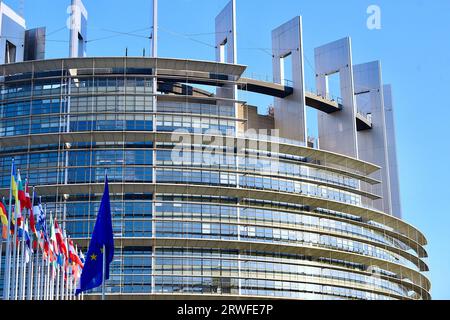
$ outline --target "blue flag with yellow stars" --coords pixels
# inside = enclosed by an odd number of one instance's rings
[[[98,287],[102,285],[103,261],[103,254],[106,254],[105,280],[109,279],[109,266],[113,259],[114,253],[114,243],[113,234],[111,213],[109,192],[108,179],[106,175],[104,193],[102,199],[90,243],[83,270],[81,275],[79,287],[76,292],[77,295],[88,290]]]

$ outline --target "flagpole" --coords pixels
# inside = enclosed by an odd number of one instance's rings
[[[34,269],[34,260],[35,254],[34,250],[30,252],[28,272],[28,278],[27,283],[28,281],[28,286],[25,288],[27,289],[26,300],[33,300],[33,296],[32,296],[34,285],[33,277]],[[32,236],[30,236],[30,242],[31,250],[33,247],[33,243]]]
[[[50,265],[51,274],[50,275],[50,295],[49,300],[54,300],[55,281],[55,272],[56,274],[55,266],[55,262],[51,262]]]
[[[73,290],[74,292],[73,287],[73,281],[70,282],[69,293],[69,300],[73,300]]]
[[[24,287],[24,283],[25,263],[25,242],[24,240],[25,226],[23,226],[22,237],[21,241],[19,270],[18,269],[19,277],[19,293],[18,298],[19,300],[23,300]],[[24,225],[25,223],[25,219],[23,223]]]
[[[14,163],[16,159],[12,158],[11,171],[11,177],[9,195],[9,200],[8,221],[7,239],[6,246],[6,258],[4,278],[4,283],[3,300],[10,300],[10,293],[11,259],[11,242],[10,225],[12,221],[11,219],[12,213],[12,181],[14,173]]]
[[[37,246],[35,258],[34,281],[35,282],[34,289],[33,299],[36,300],[40,300],[40,263],[39,259],[40,255],[39,246],[39,240],[37,240]]]
[[[14,239],[13,246],[14,244],[13,256],[13,262],[14,260],[13,269],[13,280],[12,285],[13,283],[11,294],[14,300],[17,300],[17,294],[18,266],[18,251],[17,242],[18,235],[17,234],[18,230],[17,225],[18,224],[17,217],[17,210],[20,210],[21,206],[20,200],[19,199],[18,204],[15,205],[14,210]]]
[[[42,269],[43,275],[42,282],[43,288],[42,286],[43,300],[47,300],[47,271],[48,267],[47,264],[48,264],[47,260],[43,260],[42,263],[43,267]]]
[[[3,241],[3,236],[4,235],[0,236],[0,278],[1,280],[2,272],[3,252],[3,245],[4,239]],[[2,227],[2,234],[3,232],[3,225]],[[5,271],[6,273],[6,270]],[[3,289],[4,291],[4,288]]]
[[[50,295],[49,290],[50,292],[50,260],[48,256],[46,263],[47,263],[46,281],[46,296],[45,300],[49,300]]]
[[[28,284],[26,298],[28,300],[32,300],[33,279],[32,277],[34,269],[34,256],[35,254],[33,248],[33,240],[34,234],[33,230],[29,230],[30,234],[30,252],[28,274]],[[34,186],[32,190],[31,209],[29,210],[33,210],[34,206],[35,191],[35,187]],[[31,217],[31,211],[30,213],[30,219]]]
[[[24,300],[24,290],[25,270],[26,270],[25,265],[25,227],[26,215],[26,211],[25,209],[25,213],[22,217],[22,235],[20,245],[21,246],[20,250],[20,254],[19,267],[17,271],[18,275],[19,274],[18,278],[19,286],[19,292],[18,299],[20,300]]]
[[[44,260],[45,262],[44,250],[42,246],[41,251],[41,255],[39,263],[40,272],[39,279],[39,300],[44,300],[45,294],[44,296],[45,280],[45,269]],[[41,231],[41,238],[42,236],[42,229]]]
[[[65,290],[65,286],[66,287],[68,282],[67,282],[69,278],[68,277],[68,273],[69,257],[70,259],[69,253],[68,238],[64,227],[64,232],[63,232],[65,244],[67,251],[67,255],[65,263],[64,261],[62,280],[61,278],[62,283],[61,288],[61,300],[65,300],[64,294]]]
[[[42,236],[43,236],[42,225],[40,225],[39,237],[38,242],[38,253],[40,248],[40,256],[37,257],[38,268],[37,272],[38,272],[37,278],[38,276],[37,282],[38,280],[38,292],[37,292],[39,300],[43,300],[43,289],[44,269],[43,260],[44,262],[44,245],[42,242],[43,241]],[[41,198],[40,196],[39,198],[39,202],[41,205],[40,209],[42,209]],[[44,217],[46,213],[44,210]]]
[[[45,278],[44,287],[44,300],[48,300],[49,296],[48,292],[49,290],[49,284],[50,264],[50,251],[47,255],[45,262],[45,267],[44,274]],[[47,204],[45,204],[45,210],[44,208],[45,214],[45,221],[47,218]],[[47,235],[46,233],[47,239],[48,237],[48,228],[46,228]]]
[[[102,274],[102,300],[106,300],[105,293],[105,283],[106,265],[106,247],[104,243],[103,248],[103,257]]]

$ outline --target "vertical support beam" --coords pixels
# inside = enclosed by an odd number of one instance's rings
[[[218,15],[215,20],[215,35],[216,61],[222,63],[237,64],[237,49],[236,16],[236,0],[231,0]],[[236,84],[228,84],[224,86],[216,89],[216,97],[223,98],[234,100],[238,100],[238,89]],[[237,117],[239,105],[238,103],[221,101],[220,104],[230,106],[234,105],[234,115]],[[237,121],[235,133],[237,135],[239,123]],[[238,79],[231,79],[228,77],[230,81],[235,81]]]
[[[280,130],[280,136],[290,139],[301,141],[306,143],[307,139],[306,110],[306,105],[304,75],[304,61],[303,50],[302,27],[302,18],[298,16],[293,19],[280,26],[272,31],[273,74],[275,83],[285,84],[285,70],[284,59],[289,56],[292,58],[292,79],[294,91],[292,95],[286,98],[275,98],[274,102],[275,112],[275,128]]]
[[[379,176],[373,177],[380,179],[383,183],[373,186],[373,191],[368,185],[362,184],[361,188],[374,193],[383,197],[383,199],[375,200],[373,204],[375,208],[391,215],[391,196],[390,179],[388,159],[388,150],[386,137],[385,114],[382,81],[381,63],[378,61],[356,65],[353,68],[357,109],[364,114],[371,114],[372,124],[372,130],[358,131],[358,153],[360,159],[377,165],[381,167],[380,171],[376,173]]]
[[[83,0],[72,0],[71,10],[70,27],[70,39],[69,58],[83,57],[87,56],[86,55],[87,27],[88,15],[87,11],[82,1]]]
[[[216,61],[222,63],[236,64],[237,62],[236,15],[236,0],[231,0],[218,15],[215,20],[215,30],[216,36],[215,40],[216,54]],[[233,99],[237,99],[237,86],[233,85],[228,85],[221,88],[217,88],[217,96],[221,98]]]
[[[152,58],[156,58],[158,54],[158,0],[153,0],[153,25],[152,30],[153,28],[152,39]]]
[[[23,61],[24,54],[25,34],[26,26],[25,19],[18,14],[4,3],[5,2],[0,1],[0,64],[8,63],[21,62]]]
[[[384,85],[383,88],[384,99],[385,117],[385,122],[387,138],[388,154],[388,158],[390,178],[390,182],[392,206],[392,214],[398,218],[402,218],[402,210],[400,193],[399,172],[398,167],[397,150],[397,146],[395,124],[395,114],[393,105],[392,90],[391,85]]]
[[[318,94],[324,97],[329,97],[328,76],[337,73],[340,75],[340,90],[342,102],[342,111],[331,114],[319,113],[318,119],[319,137],[320,148],[324,150],[335,152],[356,158],[358,157],[356,119],[356,107],[354,91],[351,44],[351,41],[349,37],[322,46],[315,49],[316,86]]]
[[[216,61],[225,63],[236,64],[237,62],[237,46],[236,23],[236,0],[231,0],[218,15],[215,20],[215,31]]]

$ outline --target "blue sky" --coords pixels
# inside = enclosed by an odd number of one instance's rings
[[[303,16],[307,85],[313,87],[313,51],[315,47],[346,36],[352,37],[354,64],[377,60],[382,60],[384,82],[392,84],[395,103],[402,201],[405,220],[420,228],[429,239],[428,253],[431,271],[428,275],[433,283],[432,295],[436,299],[450,299],[450,183],[450,133],[450,42],[450,0],[426,0],[348,0],[344,1],[326,0],[237,0],[238,48],[238,62],[249,66],[249,72],[260,78],[271,78],[271,58],[267,51],[271,46],[271,30],[297,15]],[[146,36],[151,25],[151,0],[135,0],[122,2],[131,6],[121,6],[117,0],[84,0],[89,13],[89,35],[88,54],[92,56],[121,56],[127,47],[130,55],[141,56],[144,46],[149,54],[150,44]],[[160,5],[160,56],[213,60],[214,17],[229,0],[161,0]],[[65,57],[68,53],[68,30],[64,27],[68,16],[66,12],[70,0],[25,0],[24,12],[28,27],[47,26],[48,37],[47,58]],[[367,7],[374,4],[381,8],[381,30],[370,30],[366,27]],[[271,103],[271,99],[256,99],[245,94],[241,97],[257,104],[264,110]],[[19,0],[5,0],[14,9],[20,9]],[[127,36],[117,33],[143,30]],[[311,122],[311,134],[314,134],[314,121]]]

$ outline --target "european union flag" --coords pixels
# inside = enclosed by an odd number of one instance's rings
[[[102,199],[90,243],[85,263],[80,280],[80,285],[76,292],[77,295],[83,292],[101,286],[103,279],[103,256],[105,253],[105,280],[109,279],[109,266],[113,259],[114,253],[114,244],[110,204],[108,180],[106,175],[104,193]]]

